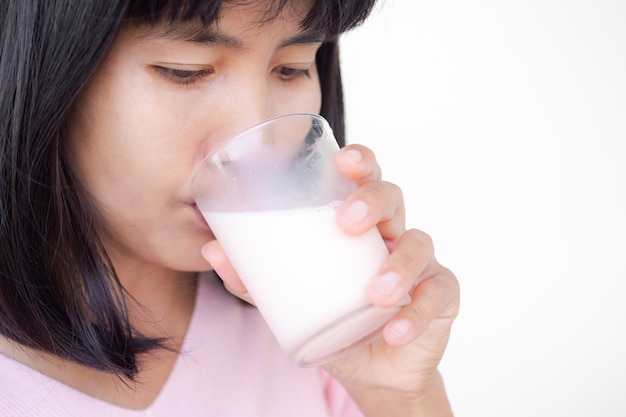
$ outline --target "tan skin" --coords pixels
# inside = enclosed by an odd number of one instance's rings
[[[301,33],[297,21],[305,10],[288,11],[283,17],[263,26],[256,25],[257,10],[239,6],[222,10],[222,16],[210,42],[191,42],[188,34],[199,33],[193,25],[175,33],[130,26],[124,28],[77,101],[69,121],[69,145],[76,170],[96,200],[108,228],[104,241],[124,286],[137,302],[130,305],[131,324],[148,335],[169,337],[173,350],[181,345],[193,311],[197,271],[215,269],[231,293],[248,300],[247,292],[206,224],[201,220],[189,194],[190,174],[206,152],[230,136],[267,117],[298,111],[319,112],[321,97],[314,56],[321,43],[318,38]],[[435,260],[432,240],[420,230],[406,230],[403,197],[399,187],[384,181],[373,153],[362,145],[349,145],[337,153],[335,162],[341,173],[357,181],[359,188],[349,197],[338,214],[339,226],[347,233],[358,234],[377,226],[392,254],[369,288],[370,299],[377,305],[391,306],[408,293],[413,299],[385,328],[384,337],[326,367],[348,390],[366,415],[450,415],[450,409],[437,368],[446,346],[452,323],[459,309],[459,288],[455,276]],[[48,355],[39,354],[0,338],[0,352],[90,395],[126,408],[143,409],[154,401],[168,377],[177,358],[175,351],[161,351],[141,358],[141,370],[136,383],[123,384],[115,377]]]

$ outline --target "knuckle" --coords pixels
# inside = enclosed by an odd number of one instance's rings
[[[422,305],[414,303],[410,304],[412,305],[407,306],[405,313],[407,318],[412,322],[418,325],[425,322],[429,320],[429,315],[426,310]]]
[[[413,255],[412,253],[408,252],[401,252],[396,254],[394,261],[396,269],[405,275],[413,275],[415,272],[415,268],[417,263],[417,259]]]
[[[414,229],[409,229],[406,233],[410,236],[412,240],[414,240],[419,247],[419,250],[423,253],[427,253],[429,257],[434,257],[434,245],[432,237],[428,234],[420,230],[413,228]]]
[[[392,195],[397,197],[403,199],[403,192],[402,190],[397,184],[386,181],[381,181],[381,183],[388,187],[389,191]]]
[[[375,181],[371,181],[364,184],[360,187],[360,198],[364,199],[373,205],[373,203],[377,203],[385,200],[385,192],[384,188],[380,182]]]

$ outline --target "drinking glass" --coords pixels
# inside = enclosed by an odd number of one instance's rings
[[[368,343],[380,336],[382,328],[402,307],[383,308],[374,305],[368,300],[366,288],[390,254],[376,227],[358,236],[348,235],[338,228],[336,213],[347,195],[356,189],[356,184],[337,172],[332,158],[339,148],[328,122],[318,114],[298,113],[276,117],[253,126],[217,147],[202,162],[193,175],[192,190],[197,205],[247,289],[255,304],[282,348],[297,365],[306,367],[324,364]]]

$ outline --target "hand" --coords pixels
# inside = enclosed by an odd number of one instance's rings
[[[212,240],[205,244],[201,250],[203,256],[222,280],[225,288],[232,294],[247,302],[252,305],[254,305],[254,303],[246,288],[217,240]]]
[[[357,181],[359,188],[346,201],[338,213],[339,226],[347,233],[359,234],[376,225],[386,242],[391,254],[379,275],[370,283],[369,296],[373,303],[380,306],[395,306],[408,292],[413,301],[405,307],[384,327],[383,337],[363,348],[326,366],[327,370],[348,389],[363,408],[375,408],[377,404],[363,404],[375,400],[385,401],[388,412],[392,401],[398,399],[419,401],[420,397],[430,395],[429,390],[443,389],[437,367],[446,348],[452,324],[459,311],[459,285],[453,273],[439,264],[435,258],[433,244],[429,236],[419,230],[405,230],[405,210],[402,194],[399,187],[381,180],[381,172],[372,152],[367,148],[352,144],[336,154],[335,163],[343,174]]]
[[[378,404],[366,404],[377,400],[388,412],[393,400],[420,401],[422,397],[428,397],[441,383],[437,367],[446,347],[452,323],[459,311],[459,286],[454,275],[436,261],[432,242],[429,236],[418,230],[405,228],[405,210],[402,192],[397,186],[381,180],[381,171],[372,152],[363,146],[351,145],[344,148],[335,155],[335,164],[342,174],[356,181],[359,188],[347,198],[338,214],[339,225],[347,233],[357,235],[377,226],[390,252],[390,257],[377,276],[371,281],[368,294],[373,303],[380,306],[396,306],[408,293],[412,299],[385,327],[383,337],[363,348],[326,366],[327,370],[347,388],[362,408],[374,409]],[[223,280],[227,289],[236,296],[253,303],[246,289],[215,239],[202,247],[203,255]],[[398,404],[403,410],[408,408]]]

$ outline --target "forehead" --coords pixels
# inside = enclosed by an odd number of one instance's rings
[[[326,34],[323,30],[306,29],[302,23],[309,11],[307,2],[292,2],[290,6],[286,6],[279,9],[269,9],[262,6],[265,2],[252,2],[244,4],[224,4],[220,10],[218,16],[208,23],[202,18],[180,19],[161,19],[152,23],[133,25],[136,29],[135,33],[141,38],[161,38],[203,44],[215,44],[235,48],[244,48],[244,39],[251,36],[258,36],[259,31],[267,31],[271,36],[281,39],[281,46],[287,46],[291,44],[322,42],[326,40]]]
[[[213,24],[226,9],[245,10],[256,14],[256,22],[261,23],[282,18],[286,15],[296,17],[300,22],[301,28],[315,28],[325,31],[329,39],[336,39],[340,34],[361,24],[369,15],[377,0],[158,0],[130,0],[128,6],[124,20],[127,25],[172,23],[193,20],[201,21],[207,25]]]

